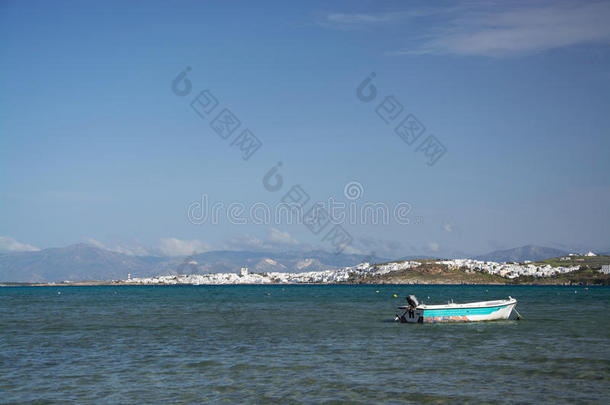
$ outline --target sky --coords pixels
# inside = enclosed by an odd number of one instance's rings
[[[461,256],[532,244],[574,251],[610,251],[610,1],[484,1],[450,2],[404,1],[270,2],[192,1],[165,2],[149,1],[1,1],[0,12],[0,251],[28,251],[85,242],[129,254],[183,255],[217,249],[256,250],[339,250],[391,258],[409,255]],[[317,202],[338,207],[327,227],[312,230],[296,213],[290,222],[276,213],[285,199],[302,202],[304,213]],[[224,126],[229,110],[235,126]],[[334,238],[340,229],[343,243]]]

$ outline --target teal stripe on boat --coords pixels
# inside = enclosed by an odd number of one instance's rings
[[[508,305],[504,305],[500,306],[491,307],[473,308],[461,308],[439,309],[425,309],[423,316],[426,317],[435,317],[456,316],[479,315],[487,315],[506,307]]]

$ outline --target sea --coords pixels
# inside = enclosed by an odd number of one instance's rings
[[[0,402],[5,403],[208,403],[517,403],[610,403],[610,287],[538,286],[342,285],[289,285],[233,286],[100,286],[0,287]],[[451,324],[399,324],[392,320],[408,294],[415,294],[421,302],[438,303],[502,299],[511,296],[517,299],[521,320]]]

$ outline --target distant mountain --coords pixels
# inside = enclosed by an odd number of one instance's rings
[[[377,257],[372,258],[353,254],[334,254],[319,250],[305,252],[301,251],[275,252],[247,251],[213,251],[182,257],[132,256],[81,243],[61,248],[51,248],[38,251],[4,253],[0,254],[0,282],[27,282],[88,281],[126,279],[129,272],[134,277],[146,277],[171,274],[197,274],[223,272],[237,272],[242,267],[248,267],[251,272],[294,272],[317,271],[357,265],[364,261],[379,263],[387,262],[388,259]],[[506,261],[542,260],[548,258],[567,255],[569,253],[557,249],[534,246],[525,246],[520,248],[498,251],[475,257],[480,260],[501,262]],[[422,255],[404,257],[398,260],[413,260],[430,258]]]
[[[317,271],[340,267],[357,265],[366,259],[363,255],[347,254],[334,254],[318,250],[306,252],[298,251],[273,253],[269,252],[245,251],[212,251],[194,255],[190,257],[190,263],[186,266],[188,270],[183,273],[235,272],[242,267],[248,267],[251,272],[270,272],[274,271],[289,272]]]
[[[537,261],[555,257],[564,256],[568,255],[569,252],[553,248],[543,247],[531,245],[505,250],[499,250],[483,255],[475,257],[475,259],[484,261],[507,262],[521,262],[526,260],[533,261]]]
[[[102,280],[125,279],[128,272],[139,273],[146,273],[163,262],[163,258],[153,257],[143,257],[131,256],[98,248],[84,243],[61,248],[52,248],[31,252],[17,252],[0,254],[0,281],[17,281],[38,282],[71,280]]]
[[[133,277],[147,277],[166,274],[186,274],[218,272],[236,272],[242,267],[248,267],[251,272],[268,272],[273,271],[292,272],[315,271],[347,266],[353,266],[365,260],[364,255],[342,254],[334,254],[322,251],[273,253],[267,252],[232,251],[214,251],[182,257],[132,256],[99,248],[88,244],[81,243],[62,248],[52,248],[31,252],[17,252],[0,254],[0,282],[28,282],[85,281],[125,279],[130,272]],[[376,258],[376,262],[386,259]]]

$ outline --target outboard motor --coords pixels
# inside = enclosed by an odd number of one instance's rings
[[[406,299],[408,303],[413,309],[417,307],[419,304],[418,300],[417,299],[414,295],[410,294]]]
[[[414,319],[415,309],[419,304],[418,299],[412,294],[408,296],[407,295],[406,300],[409,305],[408,307],[398,307],[405,310],[403,314],[399,316],[398,313],[395,317],[396,322],[400,321],[402,323],[408,323],[406,315],[409,314],[409,319]]]

